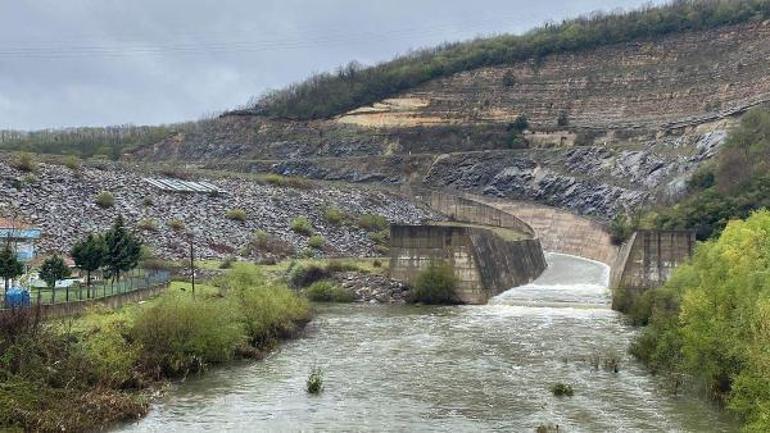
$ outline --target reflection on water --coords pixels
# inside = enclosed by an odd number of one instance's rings
[[[606,266],[562,255],[548,254],[550,268],[535,283],[507,291],[485,306],[441,307],[349,305],[321,306],[305,337],[288,343],[263,362],[234,364],[182,383],[155,405],[147,418],[117,430],[123,432],[296,432],[301,431],[436,432],[532,432],[542,423],[560,424],[562,432],[710,432],[733,431],[731,426],[710,404],[690,398],[678,398],[659,390],[660,384],[624,353],[633,332],[609,306]],[[615,353],[623,359],[619,374],[596,370],[582,360],[596,353]],[[305,394],[304,381],[313,365],[322,366],[326,373],[325,392],[318,397]],[[573,398],[557,399],[547,389],[554,382],[573,383],[576,393]]]

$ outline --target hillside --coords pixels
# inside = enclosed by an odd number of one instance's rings
[[[309,183],[298,186],[269,183],[246,177],[204,177],[191,175],[193,180],[208,181],[223,192],[217,194],[167,191],[147,182],[147,178],[168,178],[161,173],[147,171],[135,166],[107,163],[70,168],[51,162],[35,164],[34,171],[20,170],[12,160],[0,157],[0,194],[5,198],[0,204],[0,215],[16,218],[41,228],[44,236],[37,246],[43,253],[69,251],[73,244],[90,233],[106,229],[119,214],[126,219],[127,226],[137,231],[155,253],[164,258],[189,258],[187,230],[196,232],[196,256],[209,259],[236,256],[258,260],[279,259],[295,254],[321,256],[369,256],[378,254],[378,233],[362,229],[357,222],[362,215],[379,215],[391,222],[414,223],[435,219],[436,215],[400,198],[379,192],[348,188],[317,187]],[[299,232],[291,227],[297,217],[308,218],[309,232]],[[115,201],[111,206],[98,206],[97,197],[106,190]],[[321,235],[325,243],[311,247],[311,234]],[[328,218],[329,208],[340,214],[337,219]],[[232,214],[235,209],[242,215]]]
[[[718,27],[767,19],[770,15],[770,1],[717,0],[698,0],[693,1],[674,1],[666,5],[654,7],[648,6],[627,12],[609,14],[597,13],[565,21],[557,25],[550,23],[521,35],[506,35],[441,46],[434,49],[426,49],[372,67],[362,68],[351,64],[338,70],[335,74],[318,74],[303,82],[263,96],[248,112],[295,119],[326,118],[396,95],[432,80],[483,67],[503,65],[530,60],[538,63],[549,54],[578,53],[583,50],[692,31],[703,31]],[[517,80],[506,79],[506,84],[512,86]]]
[[[142,160],[177,160],[213,168],[251,172],[272,172],[321,179],[355,182],[417,183],[440,188],[449,187],[503,197],[538,201],[606,219],[648,203],[673,201],[682,195],[687,180],[698,166],[715,155],[729,130],[746,110],[770,100],[770,21],[754,21],[637,39],[633,41],[549,55],[469,70],[429,81],[371,105],[359,107],[334,118],[311,120],[287,120],[239,112],[199,122],[154,145],[141,147],[130,156]],[[529,120],[527,129],[515,123],[524,116]]]

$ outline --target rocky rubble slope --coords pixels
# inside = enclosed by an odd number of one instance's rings
[[[203,258],[216,258],[240,254],[253,238],[255,231],[261,230],[290,244],[295,251],[308,251],[308,236],[293,232],[290,227],[291,219],[305,215],[313,225],[313,231],[326,238],[326,246],[315,255],[342,256],[370,256],[376,254],[375,244],[367,233],[355,225],[356,216],[369,213],[385,216],[390,222],[416,223],[439,217],[435,214],[408,201],[385,193],[359,189],[319,186],[309,189],[296,189],[262,184],[255,181],[230,178],[205,179],[226,192],[218,195],[164,192],[146,182],[140,172],[115,165],[105,165],[100,168],[83,166],[77,172],[60,165],[41,164],[34,173],[22,172],[11,166],[7,160],[0,158],[0,216],[17,218],[40,227],[45,235],[37,247],[44,252],[67,252],[74,242],[91,232],[103,230],[120,214],[161,257],[175,258],[188,256],[189,247],[185,232],[195,232],[196,254]],[[351,222],[338,225],[327,222],[323,212],[328,207],[334,207],[351,216]],[[95,204],[95,197],[103,191],[109,191],[115,198],[115,207],[104,209]],[[242,209],[246,215],[244,222],[228,219],[225,214],[231,209]],[[174,219],[184,223],[184,231],[171,229],[170,224]],[[154,229],[141,230],[138,226],[149,221],[155,225]],[[269,250],[257,254],[270,255]]]

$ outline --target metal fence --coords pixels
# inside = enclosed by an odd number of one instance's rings
[[[136,269],[121,276],[120,281],[106,278],[93,278],[89,288],[85,283],[74,285],[70,287],[44,288],[30,288],[30,305],[49,305],[80,301],[100,299],[166,284],[170,281],[170,271]],[[4,301],[0,308],[6,308]]]

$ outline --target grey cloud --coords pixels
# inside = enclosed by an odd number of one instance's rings
[[[385,60],[410,49],[487,34],[523,31],[542,22],[594,11],[637,6],[640,0],[590,0],[568,1],[479,0],[475,1],[405,0],[374,1],[346,0],[288,0],[278,1],[232,0],[200,1],[178,0],[45,0],[7,1],[0,2],[0,128],[28,129],[88,125],[167,123],[195,119],[202,115],[244,104],[252,96],[303,78],[312,72],[328,70],[354,59],[366,64]]]

